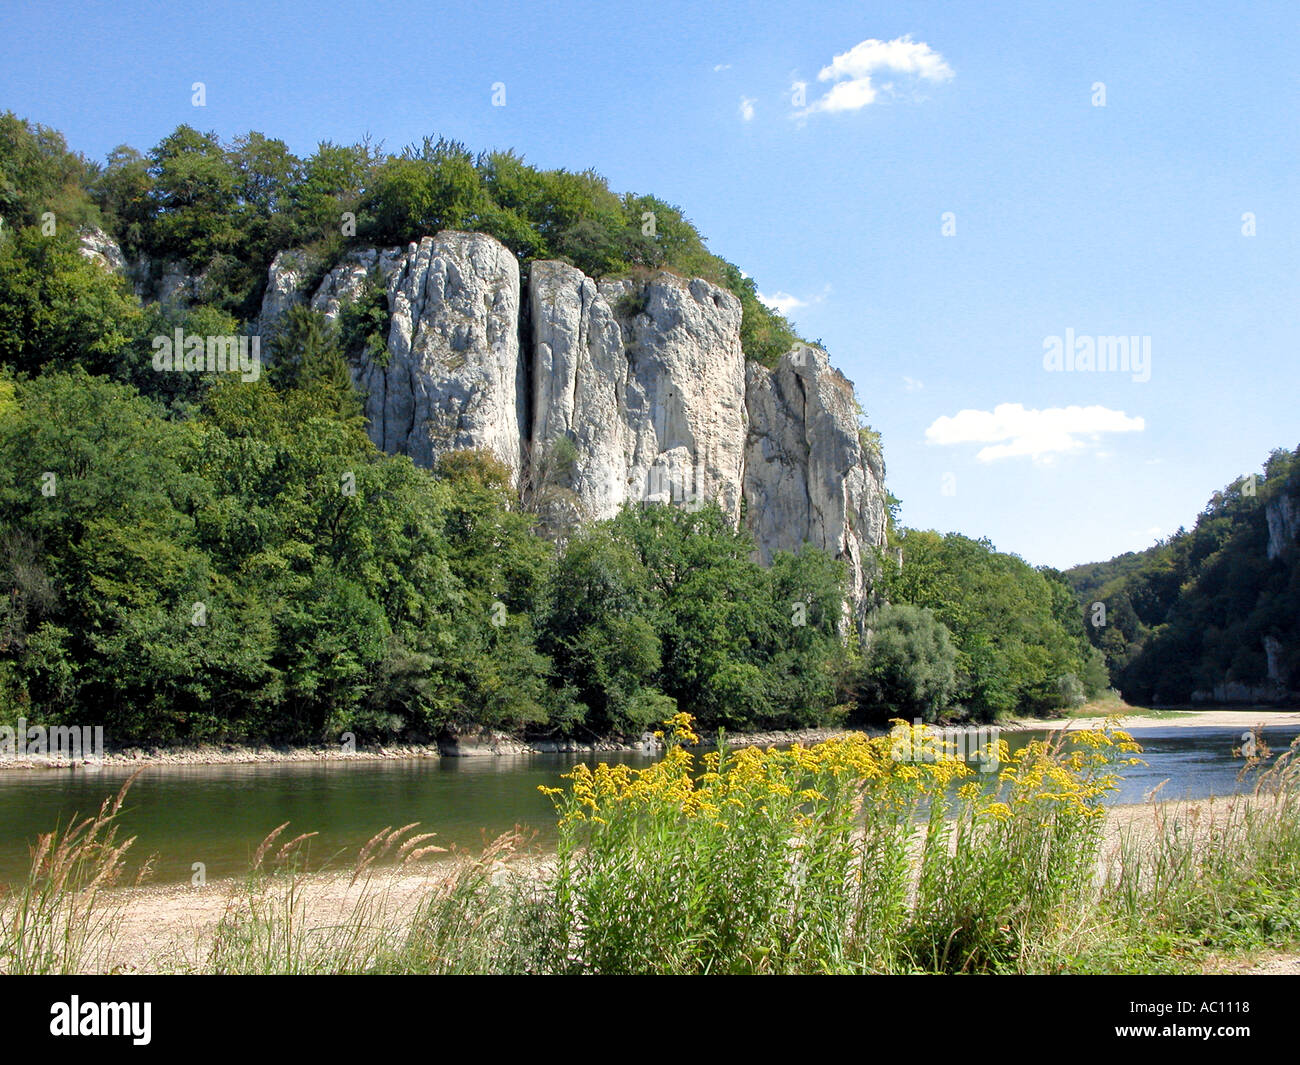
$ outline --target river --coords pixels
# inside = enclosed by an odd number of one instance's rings
[[[541,847],[554,846],[555,828],[551,802],[537,786],[560,784],[560,775],[582,758],[574,755],[537,754],[514,757],[196,766],[150,766],[132,786],[122,819],[123,831],[138,838],[131,851],[136,861],[154,854],[153,883],[189,880],[194,863],[202,863],[209,879],[241,874],[265,833],[284,822],[291,822],[287,835],[317,830],[310,844],[310,863],[350,868],[358,849],[381,828],[416,822],[439,836],[432,842],[475,850],[487,839],[518,825],[535,831]],[[35,836],[77,813],[92,813],[131,770],[115,766],[96,769],[0,771],[0,885],[24,877]],[[1252,785],[1237,780],[1241,764],[1231,753],[1241,741],[1241,729],[1170,725],[1137,731],[1147,765],[1126,768],[1121,788],[1109,801],[1139,803],[1150,789],[1168,778],[1160,794],[1167,799],[1199,798],[1248,790]],[[1299,730],[1278,725],[1263,732],[1274,753],[1284,750]],[[599,758],[641,766],[651,761],[647,754],[603,753]],[[1004,733],[1013,751],[1043,732]]]

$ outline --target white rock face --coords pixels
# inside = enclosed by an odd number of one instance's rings
[[[716,501],[733,520],[738,520],[743,470],[745,419],[739,302],[733,295],[700,279],[689,281],[664,273],[646,281],[594,281],[569,265],[539,261],[532,266],[529,289],[533,368],[532,449],[540,457],[562,435],[573,441],[577,456],[569,483],[576,498],[578,514],[591,520],[611,517],[626,501],[663,500],[693,505]]]
[[[268,284],[263,296],[261,311],[257,323],[257,333],[264,337],[273,336],[291,307],[303,301],[302,289],[314,265],[311,256],[302,249],[288,249],[277,252],[268,271]]]
[[[119,274],[128,279],[137,297],[145,301],[155,301],[170,306],[187,307],[199,298],[205,279],[205,274],[192,275],[184,262],[169,260],[152,261],[146,256],[140,256],[138,260],[128,262],[116,241],[98,227],[88,227],[79,233],[79,253],[108,271]]]
[[[590,521],[614,515],[629,496],[626,406],[628,363],[620,324],[597,284],[576,268],[560,262],[538,261],[531,265],[529,282],[532,370],[532,411],[530,447],[538,473],[547,453],[562,436],[572,440],[577,455],[572,470],[562,474],[563,488],[570,492],[573,517]]]
[[[1282,643],[1275,635],[1266,635],[1263,639],[1263,646],[1266,657],[1267,676],[1269,681],[1283,689],[1287,682],[1283,662],[1283,656],[1284,648]]]
[[[1286,549],[1295,544],[1300,532],[1300,507],[1294,495],[1283,492],[1270,501],[1266,508],[1265,515],[1269,532],[1266,554],[1269,559],[1280,557]]]
[[[875,565],[869,548],[884,545],[886,521],[883,470],[878,457],[862,445],[858,433],[857,407],[851,383],[832,367],[823,350],[801,345],[784,355],[774,371],[749,362],[747,398],[750,419],[744,483],[748,525],[756,540],[761,561],[767,563],[777,550],[794,550],[806,542],[848,563],[851,594],[860,614],[868,598]]]
[[[526,416],[526,368],[519,358],[520,283],[517,259],[502,245],[485,234],[444,231],[403,248],[364,248],[351,252],[324,276],[309,304],[330,319],[337,319],[345,303],[357,299],[369,279],[385,287],[391,314],[386,364],[367,360],[352,372],[364,396],[369,436],[383,451],[410,455],[417,464],[431,467],[444,452],[467,448],[489,449],[518,477]],[[291,305],[301,302],[301,261],[282,252],[272,265],[260,322],[277,322]]]
[[[186,307],[198,299],[204,279],[204,275],[191,275],[183,262],[167,261],[162,264],[163,270],[156,287],[156,298],[160,304]]]
[[[358,377],[368,396],[366,405],[371,437],[386,452],[408,454],[417,464],[429,466],[446,451],[468,448],[490,449],[517,477],[520,468],[523,434],[527,416],[525,367],[519,356],[520,288],[518,262],[498,241],[482,234],[445,231],[410,246],[387,280],[391,317],[387,366],[367,365]]]
[[[96,227],[90,227],[80,232],[79,249],[81,254],[110,272],[124,273],[126,266],[125,258],[118,244],[107,234]]]
[[[366,279],[375,280],[386,289],[394,274],[403,268],[406,262],[405,250],[400,247],[387,249],[364,248],[347,254],[322,280],[311,300],[311,308],[321,312],[331,319],[338,317],[344,303],[357,299],[361,295]]]

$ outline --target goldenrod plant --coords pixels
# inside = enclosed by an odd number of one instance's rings
[[[688,746],[697,742],[688,714],[668,720],[666,757],[644,770],[618,765],[579,766],[567,775],[567,788],[545,788],[556,804],[561,830],[555,881],[559,941],[550,945],[556,969],[590,972],[818,972],[904,967],[937,970],[1001,967],[1019,930],[1085,884],[1100,843],[1101,797],[1115,787],[1114,766],[1138,746],[1114,727],[1070,733],[1065,745],[1034,742],[1009,759],[1003,743],[996,754],[1005,765],[994,786],[981,786],[968,763],[945,752],[927,726],[903,724],[889,738],[850,734],[808,747],[728,750],[723,742],[698,765]],[[925,756],[899,760],[900,730],[908,730],[901,746]]]

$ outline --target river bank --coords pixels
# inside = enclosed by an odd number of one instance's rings
[[[1257,725],[1272,726],[1300,726],[1300,710],[1287,710],[1255,707],[1239,709],[1171,710],[1149,711],[1138,708],[1116,711],[1122,718],[1122,728],[1132,733],[1152,729],[1181,728],[1236,728],[1249,729]],[[1111,713],[1094,715],[1085,714],[1053,719],[1024,719],[1013,722],[1011,729],[1063,730],[1100,728],[1109,718]]]
[[[0,757],[0,770],[135,768],[151,766],[184,766],[335,762],[339,763],[410,759],[473,758],[503,758],[542,754],[572,754],[592,756],[604,753],[648,750],[643,742],[613,739],[591,741],[557,740],[525,741],[504,733],[484,730],[429,744],[386,744],[367,746],[288,746],[228,744],[187,747],[128,748],[105,752],[101,758],[68,758],[45,754],[25,757]],[[1099,728],[1110,718],[1121,716],[1125,730],[1200,727],[1249,729],[1258,724],[1274,726],[1300,726],[1300,711],[1263,708],[1155,711],[1110,702],[1066,717],[1017,719],[997,723],[1002,732]],[[809,745],[854,731],[872,735],[883,735],[887,729],[831,727],[727,734],[727,743],[732,747]],[[713,737],[702,736],[701,748],[715,746]]]

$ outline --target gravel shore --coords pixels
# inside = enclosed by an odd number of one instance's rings
[[[361,762],[392,759],[475,757],[515,757],[539,753],[570,753],[586,755],[647,749],[641,742],[615,739],[582,742],[570,740],[524,741],[503,733],[484,731],[433,744],[392,744],[350,748],[342,746],[284,747],[265,745],[209,745],[194,747],[131,748],[105,752],[101,760],[70,759],[47,755],[20,758],[0,757],[0,770],[66,769],[84,767],[137,767],[157,765],[212,765],[287,762]],[[1300,726],[1300,711],[1252,708],[1179,711],[1160,717],[1137,715],[1125,718],[1122,727],[1130,731],[1156,728],[1211,727],[1248,729],[1256,725]],[[843,727],[731,734],[726,737],[730,746],[780,746],[794,743],[813,744],[847,732]],[[1106,716],[1017,720],[998,724],[1004,732],[1040,729],[1079,729],[1100,727]],[[711,737],[703,736],[703,748],[713,746]],[[877,736],[886,730],[864,730]]]

